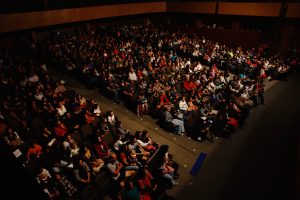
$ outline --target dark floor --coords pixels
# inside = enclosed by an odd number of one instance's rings
[[[242,199],[246,200],[255,199],[274,199],[283,200],[294,199],[296,167],[297,147],[297,143],[300,131],[299,121],[300,123],[300,88],[300,78],[299,73],[291,77],[288,82],[281,82],[266,94],[267,106],[260,117],[259,122],[255,124],[245,144],[240,150],[241,152],[225,185],[220,194],[218,199]]]
[[[295,73],[285,82],[270,82],[266,83],[268,87],[266,94],[266,105],[260,106],[252,112],[243,130],[239,130],[229,139],[215,139],[215,144],[205,141],[201,143],[196,142],[185,136],[175,136],[160,129],[150,117],[146,116],[141,119],[120,105],[113,103],[98,93],[96,89],[88,90],[77,81],[53,69],[52,73],[58,78],[63,78],[79,93],[89,98],[94,98],[104,110],[113,110],[130,130],[139,130],[148,129],[155,140],[162,144],[168,144],[174,157],[180,165],[179,174],[180,172],[179,186],[173,188],[167,192],[177,200],[184,199],[221,200],[225,199],[236,200],[259,199],[286,200],[295,199],[294,195],[297,190],[296,185],[296,171],[297,141],[300,130],[298,123],[300,123],[300,73]],[[11,195],[12,199],[19,197],[26,199],[41,199],[38,194],[34,194],[34,183],[22,175],[22,167],[11,167],[15,162],[9,158],[1,172],[1,177],[3,184],[8,183],[0,190]],[[208,154],[199,173],[194,177],[188,173],[201,151]],[[9,174],[13,174],[14,170],[18,170],[13,177],[2,178]],[[28,190],[18,189],[26,187],[30,186]],[[1,159],[7,157],[2,152]]]

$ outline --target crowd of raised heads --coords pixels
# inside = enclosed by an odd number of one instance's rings
[[[242,127],[251,110],[260,104],[264,104],[264,80],[286,80],[287,76],[299,63],[299,59],[293,55],[284,57],[279,54],[271,54],[268,44],[262,44],[255,48],[245,49],[240,46],[232,48],[196,34],[189,35],[180,31],[171,32],[162,26],[156,25],[145,26],[137,25],[102,26],[90,26],[90,30],[77,33],[54,34],[42,43],[45,53],[55,64],[69,73],[73,74],[89,87],[99,88],[100,92],[110,97],[117,103],[121,102],[140,117],[147,113],[157,119],[163,128],[178,134],[188,134],[200,141],[206,137],[208,130],[219,136],[228,136],[238,127]]]
[[[89,99],[71,90],[64,80],[53,80],[50,76],[45,63],[36,61],[34,56],[26,54],[26,56],[14,55],[1,51],[0,58],[0,83],[1,93],[0,118],[0,136],[1,144],[17,161],[37,184],[40,189],[45,195],[45,199],[85,199],[85,195],[92,193],[87,189],[95,188],[94,194],[101,198],[108,194],[112,199],[134,199],[139,196],[143,199],[158,199],[165,195],[165,190],[177,185],[178,173],[177,175],[178,166],[169,153],[167,145],[158,145],[151,137],[151,133],[146,130],[129,130],[112,110],[104,112],[97,102],[93,99]]]
[[[257,48],[246,50],[241,47],[234,49],[197,35],[188,35],[180,31],[170,32],[159,26],[121,25],[117,27],[104,26],[96,27],[91,26],[89,31],[72,34],[57,34],[31,47],[31,53],[27,52],[23,55],[17,55],[4,52],[0,52],[0,82],[1,94],[0,121],[0,136],[1,142],[36,181],[48,199],[76,199],[87,193],[85,189],[94,187],[97,195],[101,197],[108,195],[114,199],[161,199],[166,190],[178,185],[178,165],[168,151],[168,145],[159,145],[151,137],[149,130],[129,130],[113,111],[104,111],[94,99],[89,99],[75,92],[62,80],[52,80],[46,67],[52,65],[62,68],[67,73],[74,75],[89,87],[95,87],[118,103],[122,102],[140,117],[147,114],[157,118],[161,125],[177,134],[189,134],[200,142],[212,131],[214,135],[227,137],[237,128],[242,127],[251,110],[259,104],[264,104],[264,80],[280,79],[285,80],[290,72],[299,65],[299,60],[294,57],[283,58],[278,54],[269,56],[267,45],[262,45]]]

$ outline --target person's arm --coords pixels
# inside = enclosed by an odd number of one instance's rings
[[[38,158],[42,153],[42,147],[39,145],[36,146],[37,153],[36,154]]]
[[[102,143],[103,147],[107,152],[106,151],[105,155],[109,155],[110,151],[110,150],[109,146],[105,143]]]
[[[181,100],[179,103],[179,108],[180,110],[184,110],[183,102]]]
[[[91,175],[89,166],[84,162],[83,165],[83,167],[87,174],[87,180],[84,181],[86,182],[90,182],[91,180],[90,174]]]
[[[128,166],[129,165],[130,165],[127,161],[126,155],[124,153],[120,153],[122,154],[120,155],[122,163],[123,163]]]
[[[166,164],[163,164],[162,169],[163,169],[162,172],[163,174],[167,174],[171,172],[172,172]]]
[[[145,147],[150,144],[150,141],[146,143],[141,141],[141,140],[138,139],[137,142],[139,146],[144,147]]]
[[[105,148],[105,146],[103,144],[101,148],[101,145],[96,145],[94,146],[97,153],[100,158],[107,156],[109,154],[108,150],[107,152],[103,152],[102,149],[103,147],[103,149],[107,150],[107,148]]]
[[[109,163],[107,166],[109,170],[114,176],[118,176],[122,165],[119,165],[119,163],[116,164],[116,167],[113,166],[113,164]]]
[[[126,129],[119,127],[118,130],[122,135],[125,135],[127,133]]]
[[[79,175],[79,169],[74,169],[73,172],[75,180],[79,182],[83,182],[80,180],[82,180],[80,176]]]

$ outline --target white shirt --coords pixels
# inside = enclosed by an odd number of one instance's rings
[[[119,151],[119,147],[124,144],[121,139],[118,139],[114,144],[114,149],[118,151]]]
[[[31,82],[35,82],[34,83],[39,81],[39,77],[36,75],[32,75],[34,76],[29,77],[29,81]]]
[[[44,96],[42,92],[38,92],[40,93],[35,94],[35,99],[39,101],[41,101]]]
[[[199,63],[195,66],[194,71],[195,72],[197,72],[202,70],[203,68],[201,64]]]
[[[180,101],[179,102],[179,109],[182,110],[186,111],[188,107],[188,106],[185,100],[184,101],[182,100]]]
[[[110,114],[108,117],[108,121],[110,124],[115,123],[115,116],[113,115],[111,116]]]
[[[142,142],[141,140],[137,139],[137,142],[140,146],[145,147],[150,144],[151,141],[150,141],[146,143]]]
[[[64,105],[62,105],[62,106],[57,108],[58,113],[60,116],[64,115],[67,111]]]
[[[129,80],[133,81],[137,81],[138,80],[137,76],[135,72],[129,72]]]
[[[99,106],[99,104],[96,109],[95,108],[93,112],[96,116],[100,116],[101,114],[101,110]]]
[[[245,100],[249,99],[249,95],[245,92],[241,94],[241,98]]]
[[[220,75],[222,76],[219,76],[220,80],[221,83],[225,83],[226,85],[226,81],[224,77],[225,76]]]

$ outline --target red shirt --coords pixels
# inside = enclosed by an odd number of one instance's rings
[[[103,142],[99,143],[94,144],[94,147],[98,155],[101,159],[104,157],[108,156],[109,154],[109,148],[107,144]]]
[[[189,91],[190,91],[195,88],[196,88],[196,84],[192,81],[189,81],[185,80],[184,83],[184,88]]]
[[[160,102],[162,103],[169,104],[170,102],[168,98],[167,98],[165,94],[162,94],[160,97]]]
[[[33,155],[37,156],[38,158],[42,153],[42,147],[40,145],[36,144],[34,147],[30,147],[28,150],[27,155],[27,159],[30,160],[30,156]]]
[[[55,132],[58,137],[63,137],[67,132],[67,128],[59,125],[54,128]]]

